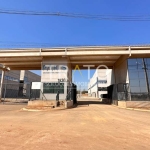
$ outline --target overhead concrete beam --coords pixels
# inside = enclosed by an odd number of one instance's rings
[[[123,55],[121,56],[120,57],[115,63],[114,66],[115,67],[119,66],[122,62],[125,62],[123,61],[129,58],[129,55]]]
[[[100,60],[98,61],[105,60],[114,61],[118,59],[120,56],[121,55],[115,56],[117,55],[113,56],[112,55],[110,56],[87,56],[89,57],[85,56],[71,56],[70,59],[71,61],[78,60]]]
[[[31,48],[29,49],[25,49],[21,48],[23,49],[0,49],[0,53],[9,53],[14,52],[12,53],[17,53],[20,52],[18,53],[27,52],[39,52],[41,50],[39,49],[35,49]]]
[[[108,54],[112,55],[127,54],[128,54],[128,51],[110,51],[112,52],[104,51],[76,51],[74,52],[70,51],[72,52],[67,52],[68,57],[69,56],[73,56],[76,55],[81,56],[90,55],[88,56],[97,55],[108,55]],[[46,56],[50,55],[53,56],[51,55],[56,56],[54,55],[60,56],[64,55],[64,52],[58,52],[60,53],[54,52],[43,52],[42,51],[41,56]]]
[[[29,53],[25,52],[23,53],[16,53],[13,52],[9,53],[0,53],[0,57],[23,57],[27,56],[25,57],[30,56],[40,56],[40,53],[36,52]]]
[[[98,51],[96,50],[100,51],[98,50],[102,51],[103,50],[105,51],[110,50],[108,51],[115,50],[126,50],[128,51],[129,46],[76,46],[72,47],[60,47],[44,48],[23,48],[7,49],[0,49],[0,52],[12,52],[10,51],[19,52],[17,51],[21,52],[26,51],[26,52],[30,52],[33,51],[31,52],[50,51],[65,51],[66,48],[67,50],[68,51],[78,51],[83,50],[88,51],[86,50],[90,50],[94,51],[92,50]],[[130,46],[132,50],[145,50],[150,49],[150,46],[148,45],[146,45],[142,46],[144,45],[138,46],[138,45],[136,46]]]
[[[150,54],[140,54],[140,57],[143,58],[150,58]],[[139,58],[139,55],[137,54],[132,54],[130,58]]]
[[[28,56],[30,57],[33,56],[31,57],[36,56],[65,56],[63,55],[70,56],[75,56],[73,55],[80,56],[85,56],[85,55],[89,56],[93,56],[102,55],[100,56],[107,55],[125,55],[129,54],[129,51],[96,51],[92,50],[94,51],[71,51],[67,52],[67,54],[64,53],[66,52],[40,52],[42,53],[36,52],[30,52],[14,53],[15,52],[7,53],[2,53],[1,51],[0,56],[1,57],[21,57]],[[150,54],[150,50],[133,50],[132,49],[131,54]]]
[[[88,67],[83,67],[83,65],[78,65],[80,69],[86,70],[87,68]],[[92,69],[98,69],[96,68],[100,65],[96,65],[93,67],[90,68]],[[112,65],[108,66],[107,64],[108,69],[113,69],[113,66]],[[77,65],[72,65],[72,70],[74,70],[76,66]],[[103,67],[102,67],[99,69],[107,69]]]
[[[39,57],[34,57],[30,56],[32,57],[0,57],[0,63],[3,62],[7,62],[5,63],[10,62],[20,62],[33,61],[42,61],[43,57],[37,56]],[[0,56],[1,56],[1,55],[0,54]]]
[[[0,63],[5,65],[6,66],[12,68],[10,69],[24,70],[41,69],[41,63],[43,59],[49,61],[54,60],[61,60],[63,56],[64,57],[66,57],[71,60],[70,61],[70,62],[73,66],[77,64],[81,66],[84,64],[105,65],[112,67],[113,66],[111,65],[116,66],[120,63],[125,59],[129,57],[129,46],[90,46],[86,47],[85,46],[81,47],[67,47],[67,52],[66,54],[65,48],[61,47],[62,48],[46,48],[40,49],[36,48],[24,49],[6,49],[0,50]],[[150,57],[150,46],[131,46],[130,56],[132,56],[129,58],[141,57]]]
[[[41,70],[41,66],[27,66],[29,67],[21,66],[23,67],[17,66],[19,67],[10,67],[11,70]]]
[[[71,61],[72,64],[86,64],[84,63],[88,64],[86,63],[91,64],[105,64],[103,63],[108,64],[113,64],[117,61],[92,61],[88,60],[90,61]]]
[[[5,63],[2,65],[9,66],[22,66],[23,64],[23,66],[27,65],[32,66],[41,65],[42,62],[12,62],[14,63],[10,62],[9,63]]]

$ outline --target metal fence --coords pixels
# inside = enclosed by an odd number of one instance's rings
[[[18,83],[12,84],[4,83],[2,86],[2,102],[15,102],[20,103],[18,102],[22,103],[22,102],[24,103],[29,101],[30,100],[39,99],[40,97],[40,90],[35,90],[31,89],[31,84],[27,83]]]
[[[150,101],[150,93],[134,93],[130,92],[130,88],[128,83],[118,83],[120,84],[115,84],[108,87],[108,99],[110,99],[111,103],[113,100],[126,101]]]
[[[1,99],[3,103],[10,103],[8,102],[15,103],[26,103],[31,100],[36,100],[40,99],[47,100],[44,94],[41,90],[42,89],[31,89],[31,85],[33,84],[25,83],[18,83],[12,84],[4,83],[2,86],[2,96],[1,94],[2,99]],[[67,85],[67,94],[65,100],[73,100],[74,105],[75,104],[77,103],[76,94],[76,89],[77,89],[76,85],[72,83]],[[56,94],[56,98],[57,97],[57,93],[58,90],[61,91],[59,86],[59,89],[58,86],[55,86],[55,88],[54,87],[52,84],[50,89],[49,85],[48,88],[43,90],[50,90],[51,93],[52,91],[53,90],[54,90],[55,93],[52,94]],[[55,89],[51,89],[53,87]],[[63,89],[64,91],[64,86]],[[59,98],[59,95],[58,96]]]

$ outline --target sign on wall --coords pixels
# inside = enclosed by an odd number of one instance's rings
[[[31,89],[41,89],[41,82],[32,82],[32,86]]]

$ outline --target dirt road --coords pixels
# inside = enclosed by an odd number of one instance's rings
[[[78,107],[72,109],[64,110],[56,110],[45,112],[33,112],[21,111],[21,108],[25,105],[0,105],[0,150],[126,150],[150,150],[150,112],[145,112],[122,109],[114,106],[108,105],[103,105],[96,101],[91,100],[87,101],[81,99],[79,103]]]

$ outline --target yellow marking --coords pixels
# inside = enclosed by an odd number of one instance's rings
[[[82,77],[83,77],[78,64],[77,66],[76,64],[74,71],[73,72],[73,76],[75,72],[78,68],[78,70],[79,72]]]

